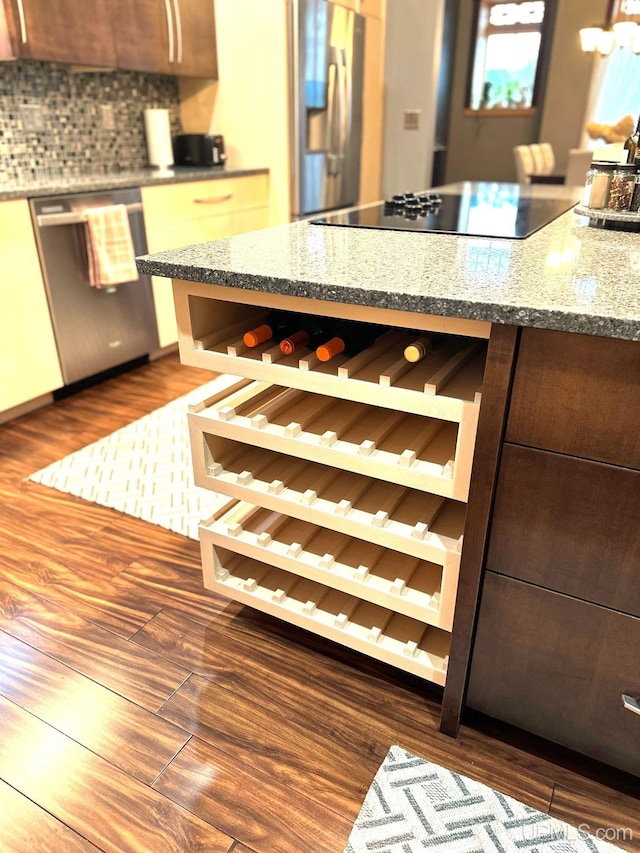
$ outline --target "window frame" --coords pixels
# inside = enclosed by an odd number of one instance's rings
[[[539,29],[541,38],[532,95],[532,102],[530,107],[524,108],[495,107],[489,109],[475,108],[471,106],[473,79],[480,24],[480,13],[484,0],[473,0],[472,22],[470,46],[468,54],[467,74],[463,115],[471,117],[477,116],[488,117],[523,117],[536,115],[543,98],[543,92],[548,66],[556,7],[556,0],[545,0],[545,12],[542,24]],[[510,33],[538,31],[538,26],[519,24],[509,28]],[[495,0],[496,4],[503,2],[513,2],[513,0]]]

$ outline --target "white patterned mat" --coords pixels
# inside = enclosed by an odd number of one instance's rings
[[[415,853],[427,851],[434,853],[557,853],[612,853],[621,849],[588,834],[587,825],[576,828],[525,805],[482,784],[417,757],[397,746],[392,746],[376,774],[353,827],[344,853]]]
[[[199,522],[209,516],[229,498],[194,485],[187,421],[187,408],[189,403],[238,382],[237,376],[222,375],[203,386],[118,430],[106,437],[32,474],[28,479],[103,506],[112,508],[197,540]]]

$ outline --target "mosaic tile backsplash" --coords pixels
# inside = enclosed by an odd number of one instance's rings
[[[0,182],[26,182],[50,178],[63,178],[148,168],[143,118],[144,108],[170,109],[172,133],[180,132],[179,101],[176,77],[123,71],[111,72],[74,72],[67,66],[50,63],[20,60],[0,63]],[[42,129],[27,130],[33,120],[40,121]]]

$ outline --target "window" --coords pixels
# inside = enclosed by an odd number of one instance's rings
[[[546,5],[545,0],[522,0],[518,2],[505,2],[501,0],[478,0],[475,41],[468,106],[474,110],[516,110],[529,109],[535,104],[535,90]]]
[[[590,120],[602,124],[614,125],[626,115],[631,115],[636,122],[640,108],[640,55],[634,53],[628,48],[617,48],[599,64],[594,81],[595,98],[590,113]],[[598,145],[603,144],[601,140]]]

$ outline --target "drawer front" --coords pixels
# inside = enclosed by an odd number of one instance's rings
[[[354,402],[258,382],[253,382],[221,400],[217,398],[211,405],[204,400],[202,410],[189,413],[190,430],[194,433],[210,434],[379,479],[458,500],[465,500],[468,492],[468,466],[462,462],[460,470],[456,456],[457,425],[436,419],[369,406]]]
[[[506,434],[508,441],[586,458],[640,469],[640,344],[636,342],[525,328],[522,333]]]
[[[198,243],[205,242],[253,230],[258,230],[268,226],[268,209],[264,207],[253,210],[233,212],[222,216],[210,216],[193,219],[184,219],[156,226],[148,229],[147,241],[150,252],[161,251],[180,248]]]
[[[150,228],[184,219],[195,219],[221,215],[230,212],[265,206],[268,202],[268,178],[266,174],[241,177],[201,181],[142,188],[142,193],[146,227]]]
[[[637,509],[640,505],[640,472],[604,464],[518,446],[506,444],[502,453],[486,566],[490,570],[628,613],[640,617],[640,538]]]
[[[457,575],[447,581],[445,569],[441,566],[357,537],[243,501],[233,501],[214,517],[201,525],[201,531],[205,530],[213,545],[333,588],[428,624],[450,631],[452,626]]]
[[[315,633],[367,655],[442,686],[446,679],[451,633],[336,589],[226,549],[215,546],[205,525],[201,525],[200,534],[204,587],[217,593]]]
[[[637,661],[640,644],[640,619],[487,572],[483,589],[480,614],[473,654],[467,703],[473,708],[633,774],[640,775],[640,715],[624,707],[622,695],[640,700],[640,668]]]

